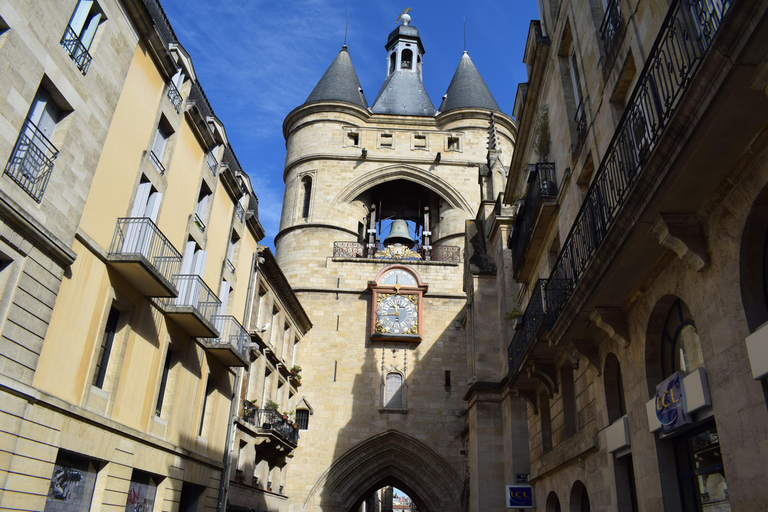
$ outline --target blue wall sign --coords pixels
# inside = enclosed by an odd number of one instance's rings
[[[507,501],[507,508],[518,509],[528,509],[533,508],[533,494],[531,485],[527,484],[521,484],[517,485],[506,485]]]
[[[691,418],[685,413],[685,403],[682,385],[682,380],[685,375],[679,370],[656,386],[656,395],[655,399],[656,415],[662,426],[662,432],[666,434],[671,432],[683,425],[691,423]]]

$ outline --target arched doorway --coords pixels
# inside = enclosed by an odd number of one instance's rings
[[[382,487],[393,486],[405,492],[413,501],[420,512],[458,512],[463,482],[441,456],[419,440],[394,430],[390,430],[367,439],[336,459],[315,485],[307,500],[316,499],[324,511],[350,512],[359,510],[364,501]]]

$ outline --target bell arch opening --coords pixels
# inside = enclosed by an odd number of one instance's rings
[[[358,511],[363,503],[381,487],[392,486],[405,492],[413,501],[419,511],[428,512],[457,512],[463,483],[452,466],[426,444],[399,431],[389,430],[363,441],[336,459],[318,481],[307,499],[319,497],[323,510],[345,511]]]

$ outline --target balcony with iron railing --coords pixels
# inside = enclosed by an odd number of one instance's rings
[[[242,418],[242,422],[253,430],[256,436],[266,437],[269,442],[259,443],[259,451],[262,459],[268,459],[273,456],[283,456],[297,447],[299,436],[299,430],[297,425],[276,410],[270,409],[259,409],[246,401]]]
[[[182,98],[181,94],[179,90],[173,82],[174,81],[168,81],[168,89],[167,96],[177,113],[180,112],[182,103]]]
[[[528,179],[529,187],[523,204],[516,214],[513,230],[510,236],[510,245],[515,279],[519,282],[528,282],[531,277],[536,259],[543,245],[547,232],[554,221],[557,205],[558,188],[555,179],[555,163],[538,163],[529,165]]]
[[[161,159],[155,154],[154,150],[149,150],[149,159],[161,176],[165,173],[165,168],[161,161]]]
[[[40,203],[44,194],[54,165],[53,161],[58,155],[58,150],[30,119],[26,119],[23,125],[5,168],[4,172],[33,198]]]
[[[368,244],[354,242],[334,241],[333,258],[349,258],[417,261],[430,261],[457,264],[461,262],[461,254],[460,247],[454,246],[425,246],[417,244],[411,247],[402,246],[398,247],[392,246],[386,246],[382,243]]]
[[[219,311],[222,302],[204,282],[200,276],[192,274],[174,275],[173,281],[178,291],[177,297],[164,300],[164,308],[166,316],[170,317],[178,324],[191,336],[203,338],[217,338],[220,334],[214,323],[214,317]]]
[[[82,73],[84,75],[86,74],[90,65],[92,58],[88,50],[77,33],[68,25],[60,42],[63,47]]]
[[[677,0],[670,8],[629,99],[625,110],[550,274],[543,286],[547,328],[553,336],[563,329],[559,322],[566,308],[570,311],[568,319],[576,313],[569,303],[588,272],[599,250],[608,236],[635,186],[639,181],[664,132],[689,88],[722,24],[722,20],[733,4],[733,0],[714,0],[694,3],[683,0]],[[520,372],[527,345],[531,343],[530,337],[520,338],[516,335],[510,347],[510,376],[514,381]],[[525,329],[527,317],[539,324],[538,314],[529,315],[527,308],[522,322]],[[528,304],[537,310],[542,307],[537,304]],[[583,299],[583,293],[575,294]],[[531,331],[535,325],[526,328]]]
[[[539,279],[534,288],[522,318],[519,328],[516,330],[511,343],[508,348],[509,365],[510,369],[519,367],[525,356],[531,349],[535,342],[542,328],[546,327],[546,312],[544,290],[547,280],[545,279]]]
[[[237,217],[240,222],[244,222],[245,218],[245,211],[241,203],[238,201],[236,204],[235,208],[235,212]]]
[[[606,55],[610,55],[617,37],[621,24],[621,12],[619,0],[609,0],[605,10],[604,17],[601,24],[600,31],[600,36],[603,42]]]
[[[150,218],[118,218],[107,260],[109,266],[125,277],[138,290],[144,295],[150,297],[175,297],[178,293],[173,277],[178,273],[181,265],[182,257]]]
[[[217,358],[223,365],[231,367],[246,367],[248,364],[247,345],[250,341],[250,336],[236,318],[230,315],[214,315],[212,318],[214,325],[219,332],[219,337],[215,338],[205,338],[200,340],[208,353]]]
[[[210,171],[215,178],[218,166],[218,162],[216,158],[210,150],[206,156],[206,163]]]

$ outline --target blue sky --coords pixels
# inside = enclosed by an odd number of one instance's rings
[[[366,1],[298,0],[222,0],[215,2],[196,0],[160,0],[181,44],[191,55],[196,72],[217,116],[224,123],[228,136],[242,166],[249,174],[260,201],[260,219],[268,235],[261,243],[271,246],[279,228],[283,189],[282,173],[285,161],[285,145],[281,124],[288,113],[304,102],[343,44],[347,14],[349,9],[348,49],[368,101],[371,105],[385,77],[386,57],[384,46],[387,36],[396,26],[395,20],[403,9],[411,7],[412,25],[418,27],[425,49],[423,76],[425,86],[436,108],[445,93],[463,52],[463,18],[466,18],[467,50],[502,110],[511,116],[517,84],[527,81],[522,57],[530,20],[538,18],[535,0],[479,0],[472,2],[449,0],[421,0],[404,3],[387,0]]]

